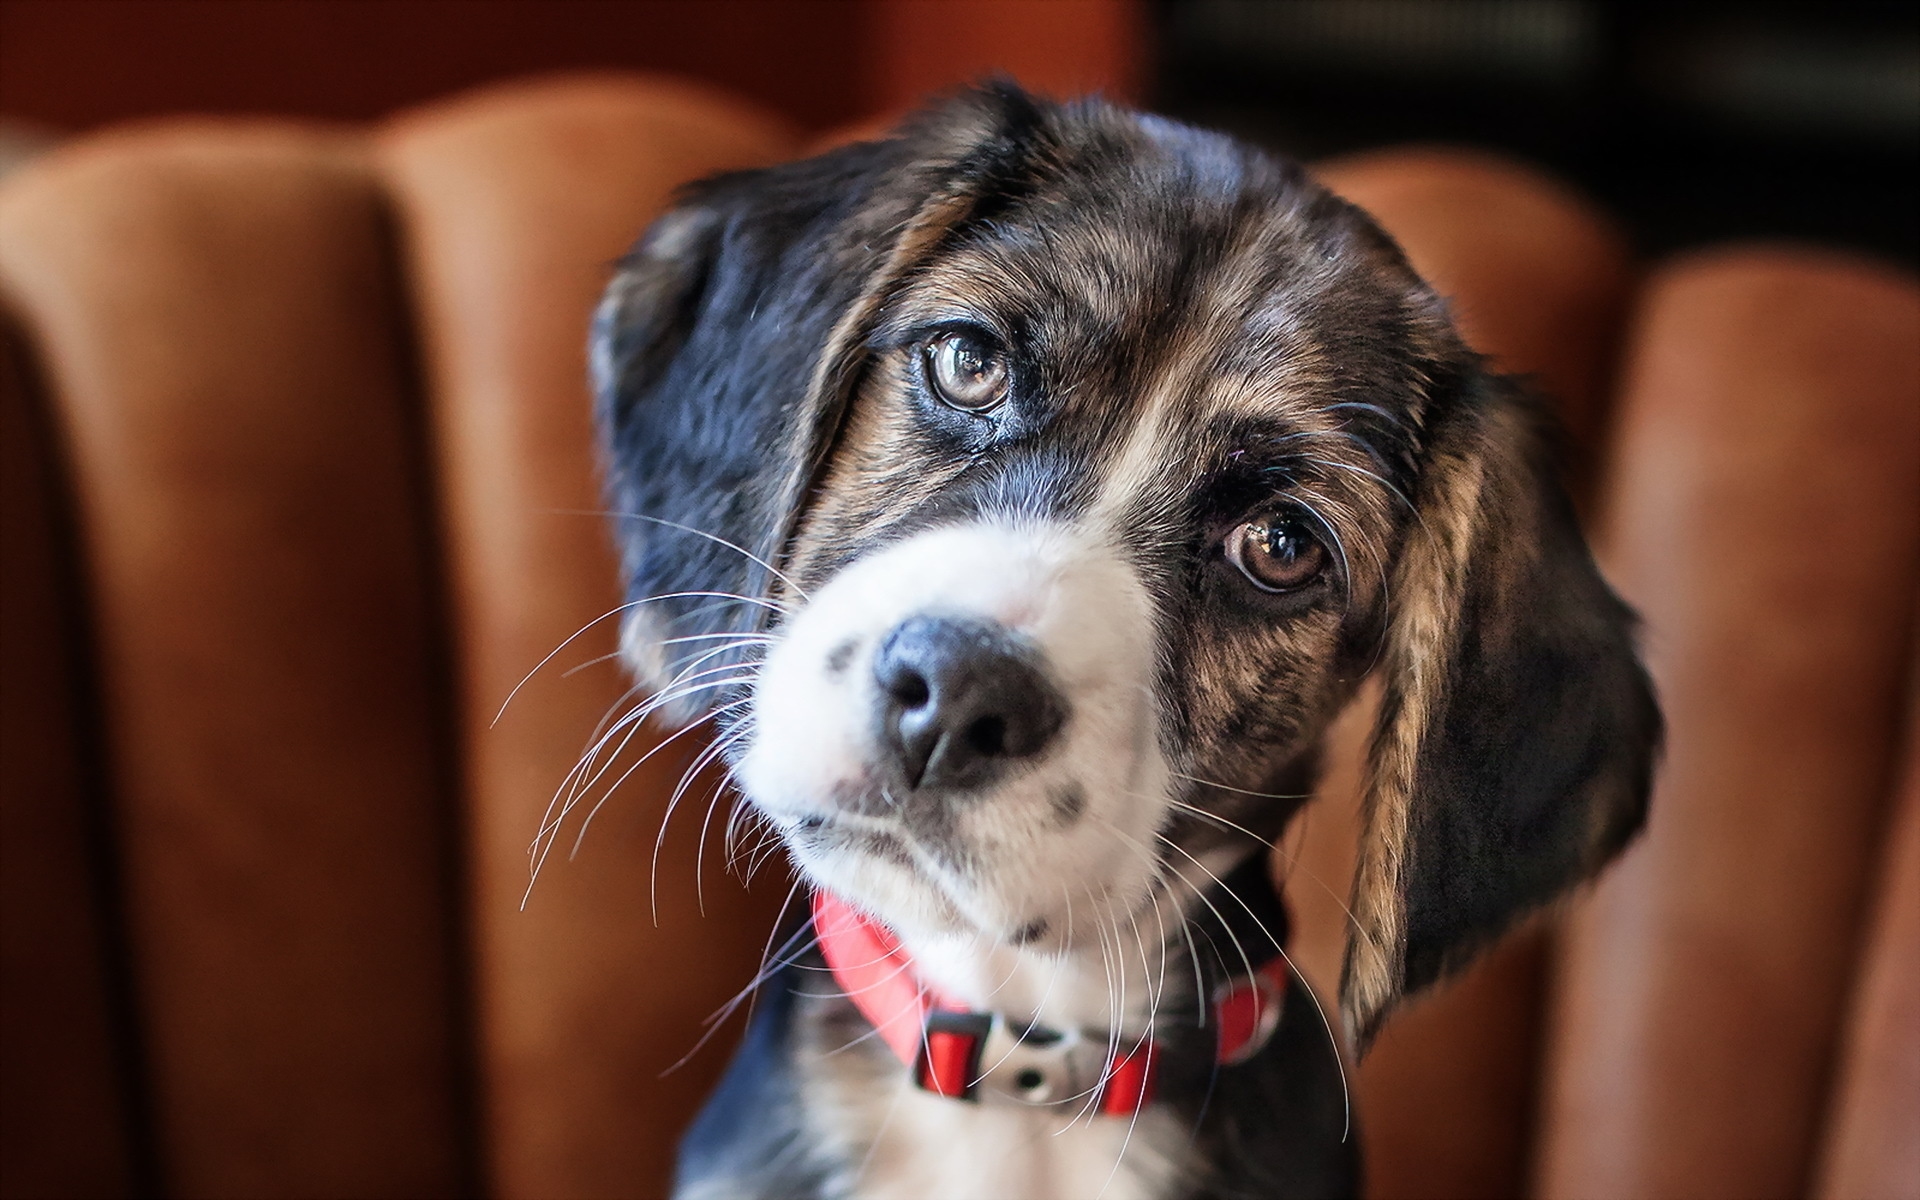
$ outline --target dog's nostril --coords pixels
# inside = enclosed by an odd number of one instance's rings
[[[918,673],[911,671],[904,671],[890,684],[889,690],[893,697],[908,709],[917,709],[927,704],[931,697],[931,690],[926,679]]]
[[[990,715],[979,718],[966,728],[966,738],[971,747],[982,756],[997,756],[1003,754],[1006,748],[1006,719],[998,715]]]

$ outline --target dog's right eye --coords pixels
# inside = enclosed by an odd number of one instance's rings
[[[1272,517],[1244,523],[1231,532],[1223,545],[1227,557],[1259,590],[1277,593],[1292,591],[1309,583],[1322,574],[1329,562],[1326,550],[1318,538],[1301,522],[1287,517]]]
[[[984,413],[999,405],[1006,397],[1009,385],[1009,370],[1005,353],[986,341],[964,333],[950,332],[929,341],[924,351],[927,375],[939,399],[951,407],[972,413]]]

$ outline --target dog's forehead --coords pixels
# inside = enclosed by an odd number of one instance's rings
[[[1302,171],[1223,137],[1157,130],[1153,123],[1111,113],[1068,126],[918,263],[884,300],[869,342],[874,363],[835,451],[797,559],[813,570],[847,559],[879,528],[894,535],[971,514],[1041,514],[1075,521],[1145,561],[1165,551],[1167,572],[1200,526],[1292,487],[1344,535],[1384,536],[1386,497],[1404,485],[1446,329],[1443,313],[1390,241],[1359,211],[1332,196]],[[1015,388],[1006,410],[973,425],[927,424],[894,397],[915,387],[913,357],[943,327],[983,327],[1010,350]]]
[[[1063,404],[1057,416],[1072,418],[1075,398],[1108,416],[1115,401],[1170,388],[1182,391],[1189,428],[1287,419],[1356,391],[1415,399],[1422,351],[1409,308],[1422,286],[1393,246],[1362,214],[1332,197],[1306,173],[1229,139],[1150,119],[1069,131],[1025,182],[1025,189],[967,227],[919,271],[890,308],[896,328],[952,321],[981,321],[1024,349]]]

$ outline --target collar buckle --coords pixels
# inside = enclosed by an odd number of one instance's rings
[[[927,1014],[922,1045],[913,1075],[923,1090],[992,1107],[1060,1107],[1094,1105],[1102,1114],[1131,1116],[1152,1099],[1155,1047],[1151,1038],[1113,1040],[1074,1029],[1059,1031],[1036,1023],[1016,1029],[1003,1015],[934,1010]]]

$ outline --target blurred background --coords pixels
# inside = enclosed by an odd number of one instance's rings
[[[1624,219],[1642,246],[1659,251],[1729,236],[1801,235],[1915,260],[1920,191],[1913,149],[1920,138],[1920,17],[1901,0],[1286,0],[1141,0],[1137,3],[946,4],[939,0],[270,0],[7,0],[0,4],[0,115],[50,131],[77,131],[131,118],[188,112],[275,113],[360,121],[484,82],[556,70],[606,68],[672,72],[731,89],[818,131],[911,105],[930,91],[1001,70],[1058,95],[1098,88],[1310,158],[1405,141],[1455,141],[1509,150],[1575,181]]]
[[[1641,611],[1673,735],[1650,834],[1602,884],[1399,1016],[1354,1077],[1371,1197],[1920,1196],[1920,779],[1913,658],[1920,534],[1920,7],[1910,3],[1536,0],[0,0],[0,397],[5,403],[0,635],[0,1196],[660,1196],[678,1128],[718,1073],[737,1023],[676,1069],[710,1016],[750,977],[790,883],[773,867],[747,892],[722,876],[720,781],[701,773],[671,822],[669,804],[700,748],[650,727],[595,764],[624,782],[571,862],[562,847],[529,895],[528,844],[591,734],[633,698],[609,656],[615,569],[600,522],[581,343],[610,263],[689,177],[777,161],[875,129],[938,91],[1000,72],[1055,97],[1098,91],[1292,153],[1380,218],[1498,366],[1533,377],[1566,423],[1570,477],[1612,580]],[[1340,721],[1323,793],[1282,855],[1303,973],[1324,990],[1338,977],[1366,705]]]

